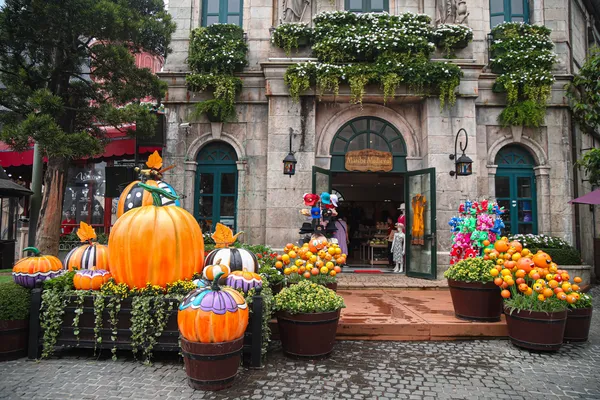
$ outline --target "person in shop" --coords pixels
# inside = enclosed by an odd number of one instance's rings
[[[388,245],[387,249],[388,253],[388,258],[389,264],[390,266],[394,266],[393,256],[392,251],[392,245],[394,238],[395,229],[395,225],[392,217],[388,217],[386,222],[388,227],[387,236]]]
[[[337,217],[335,221],[335,228],[337,229],[333,236],[337,240],[343,254],[348,254],[349,235],[347,223],[341,217]]]
[[[72,216],[71,212],[70,211],[66,211],[65,215],[65,219],[62,221],[61,225],[61,229],[62,235],[67,235],[73,232],[74,228],[75,230],[76,221]]]
[[[405,233],[405,205],[403,202],[398,209],[400,215],[398,218],[397,223],[402,224],[402,232]]]

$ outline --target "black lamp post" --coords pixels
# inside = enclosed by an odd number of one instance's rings
[[[472,165],[473,161],[465,154],[468,144],[468,135],[465,129],[461,128],[457,133],[455,140],[455,149],[454,154],[450,154],[449,157],[451,160],[455,160],[455,169],[452,171],[450,171],[450,175],[456,177],[456,179],[460,176],[467,176],[472,174]],[[465,139],[464,148],[462,142],[458,143],[458,139],[461,133],[464,133]],[[462,155],[457,158],[457,144],[459,145]]]
[[[295,172],[297,161],[294,156],[295,153],[292,150],[292,145],[293,129],[290,128],[290,145],[289,154],[284,158],[283,162],[284,168],[283,173],[290,176],[290,179],[295,173]]]

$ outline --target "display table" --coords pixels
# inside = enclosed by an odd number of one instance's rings
[[[387,248],[388,248],[387,244],[369,244],[369,257],[371,265],[389,265],[389,260],[387,256]],[[378,258],[375,258],[375,253],[378,253]],[[381,254],[383,248],[383,255]]]

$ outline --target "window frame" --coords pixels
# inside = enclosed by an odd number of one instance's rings
[[[239,0],[239,12],[229,12],[229,0],[217,0],[219,3],[219,9],[218,13],[208,13],[208,2],[212,0],[202,0],[202,11],[201,26],[206,27],[208,17],[212,17],[216,16],[218,19],[218,23],[222,24],[226,24],[230,16],[234,17],[238,17],[238,22],[236,25],[243,27],[243,0]]]
[[[389,0],[383,0],[383,9],[381,10],[372,11],[372,0],[361,0],[362,2],[362,8],[360,9],[352,9],[350,8],[350,4],[351,0],[345,0],[344,8],[346,11],[358,13],[377,12],[389,12]]]
[[[494,29],[494,25],[492,25],[492,18],[498,16],[503,16],[504,22],[513,22],[513,18],[522,18],[524,23],[529,23],[529,0],[521,0],[523,3],[523,13],[516,14],[512,12],[512,0],[503,0],[503,11],[501,12],[492,13],[492,2],[499,0],[489,0],[490,20],[490,27]]]

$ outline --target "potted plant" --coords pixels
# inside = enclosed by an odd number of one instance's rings
[[[312,35],[312,30],[307,23],[283,23],[273,30],[271,40],[272,44],[285,50],[286,55],[289,57],[293,47],[297,51],[299,47],[301,47],[309,45]]]
[[[442,50],[445,56],[449,58],[454,58],[454,50],[465,48],[473,39],[473,30],[468,26],[460,24],[441,24],[433,31],[432,38],[435,45]]]
[[[538,351],[559,351],[563,341],[567,317],[568,299],[572,299],[574,291],[567,272],[559,269],[548,254],[540,251],[534,255],[518,241],[509,242],[505,237],[495,243],[495,250],[487,255],[496,262],[496,266],[489,272],[495,277],[494,282],[501,290],[501,296],[504,300],[504,308],[510,340],[517,346]]]
[[[493,261],[477,257],[462,260],[452,265],[443,275],[447,278],[456,317],[463,319],[481,321],[499,321],[503,310],[502,303],[502,298],[498,296],[496,287],[490,272],[494,265]]]
[[[336,332],[341,309],[345,307],[343,298],[330,289],[318,284],[304,280],[283,289],[275,297],[275,307],[280,337],[285,355],[308,357],[326,357],[332,352],[335,341]]]
[[[581,293],[575,292],[570,295],[572,297],[567,296],[567,302],[569,303],[566,326],[564,336],[564,341],[577,342],[584,342],[588,340],[592,317],[593,310],[592,301],[592,296],[586,293]],[[581,281],[581,278],[575,277],[574,282]],[[576,285],[572,285],[573,290],[577,289]]]
[[[336,291],[337,289],[337,274],[342,272],[341,266],[345,264],[347,256],[341,252],[341,248],[337,244],[329,243],[324,236],[313,235],[310,241],[301,247],[296,246],[292,244],[287,244],[282,255],[277,257],[276,268],[283,268],[283,271],[287,286],[306,280],[325,286],[330,289]]]
[[[219,286],[219,278],[229,276],[229,268],[224,265],[209,265],[203,270],[204,277],[213,281],[210,286],[199,287],[188,294],[183,300],[179,308],[178,317],[178,324],[181,337],[181,349],[190,388],[205,390],[220,390],[231,386],[236,375],[241,361],[241,353],[244,342],[244,334],[248,324],[249,312],[247,304],[243,296],[233,288]]]
[[[28,320],[30,304],[30,290],[20,286],[13,282],[0,283],[0,338],[0,361],[16,359],[25,355],[27,350],[28,328],[29,325]]]

